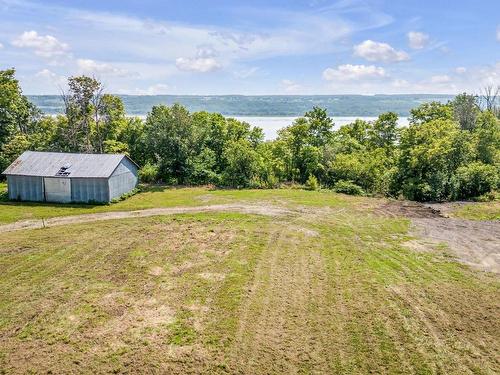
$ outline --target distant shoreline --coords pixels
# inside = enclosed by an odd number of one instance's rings
[[[403,117],[407,117],[411,109],[416,107],[423,103],[433,101],[446,102],[452,99],[453,95],[425,95],[421,94],[387,95],[380,94],[372,96],[356,95],[305,95],[301,96],[293,95],[288,96],[282,95],[253,96],[235,95],[208,96],[170,95],[145,96],[133,95],[119,95],[123,101],[128,116],[146,116],[153,106],[162,104],[169,105],[176,103],[182,104],[192,112],[204,111],[220,113],[230,117],[299,117],[316,106],[326,109],[330,116],[337,117],[375,117],[385,112],[392,111]],[[44,112],[48,114],[62,113],[63,102],[59,95],[33,95],[27,97]]]

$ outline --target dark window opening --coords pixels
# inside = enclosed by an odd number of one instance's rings
[[[71,172],[67,170],[70,168],[70,165],[66,165],[62,167],[58,171],[55,176],[65,177],[70,175]]]

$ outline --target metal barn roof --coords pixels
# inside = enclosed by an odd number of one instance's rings
[[[98,178],[105,178],[109,177],[124,158],[129,158],[125,155],[117,154],[84,154],[72,153],[40,152],[26,151],[13,162],[3,173],[5,175],[18,175],[29,176],[52,177],[57,176],[61,177]]]

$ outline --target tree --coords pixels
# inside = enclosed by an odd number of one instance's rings
[[[488,85],[481,90],[480,101],[484,109],[491,112],[498,118],[500,118],[500,105],[499,101],[500,97],[500,85],[495,87],[492,85]]]
[[[397,124],[398,118],[397,114],[393,112],[388,112],[380,115],[377,120],[373,123],[373,126],[370,132],[370,142],[374,147],[379,148],[383,148],[387,153],[391,153],[395,146],[398,136]]]
[[[136,117],[126,118],[124,125],[120,130],[117,136],[117,141],[121,142],[127,145],[128,153],[133,160],[140,165],[145,165],[148,158],[145,141],[145,124],[143,120]]]
[[[475,128],[477,115],[479,114],[479,107],[477,103],[478,99],[477,96],[464,93],[456,96],[451,103],[453,110],[453,115],[454,119],[458,122],[462,130],[471,130]]]
[[[402,193],[406,199],[421,201],[436,201],[449,199],[454,192],[453,179],[456,169],[473,159],[473,151],[469,132],[462,132],[455,122],[448,120],[434,120],[418,125],[411,125],[401,133],[400,154],[398,161],[397,169],[391,190],[393,194]]]
[[[434,101],[429,103],[424,103],[417,107],[410,110],[410,115],[409,122],[416,125],[420,124],[434,120],[440,119],[445,120],[453,120],[453,108],[451,103],[444,104],[439,102]]]
[[[332,135],[333,121],[328,115],[326,110],[316,106],[314,106],[312,110],[308,112],[306,112],[304,116],[309,126],[309,130],[310,141],[312,145],[317,147],[324,146],[330,139]]]
[[[105,144],[107,141],[108,145],[111,141],[119,142],[117,139],[121,131],[123,131],[126,126],[126,122],[125,109],[121,98],[108,94],[103,94],[102,97],[95,98],[97,101],[94,108],[94,117],[93,140],[92,144],[95,151],[100,153],[105,152]]]
[[[41,117],[41,113],[38,108],[28,101],[28,100],[22,93],[19,83],[15,78],[15,69],[8,69],[6,70],[0,70],[0,170],[3,170],[20,152],[24,151],[30,147],[29,136],[40,131],[38,127]]]
[[[491,112],[487,111],[480,114],[477,119],[477,124],[474,130],[476,150],[478,160],[486,164],[499,165],[500,163],[500,120],[494,116]]]
[[[102,86],[100,82],[94,78],[82,75],[83,76],[70,77],[68,80],[69,91],[62,94],[67,120],[67,127],[62,135],[67,145],[67,151],[85,152],[89,152],[93,151],[91,136],[93,127],[92,122],[96,123],[102,99]]]
[[[225,155],[227,162],[227,166],[223,173],[222,181],[224,185],[228,186],[241,188],[242,187],[248,187],[257,173],[258,169],[258,156],[256,152],[252,147],[249,141],[245,140],[238,140],[230,143],[225,151]]]
[[[190,174],[192,158],[195,154],[196,142],[194,135],[192,118],[188,111],[182,106],[178,104],[174,104],[171,108],[164,105],[154,106],[147,117],[145,125],[145,142],[148,158],[158,165],[159,171],[159,176],[164,182],[186,183]]]

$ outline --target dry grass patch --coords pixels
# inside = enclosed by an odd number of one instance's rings
[[[412,208],[405,207],[394,214],[391,206],[381,215],[373,215],[379,202],[361,198],[353,200],[306,192],[286,192],[274,197],[287,202],[286,207],[299,207],[293,214],[276,217],[231,213],[205,213],[108,221],[5,233],[0,238],[0,366],[5,372],[20,373],[32,372],[223,373],[359,373],[419,373],[495,374],[499,372],[500,297],[498,276],[474,271],[450,258],[444,246],[428,244],[409,232],[411,221],[400,216]],[[251,191],[249,199],[271,194]],[[244,192],[226,192],[233,199]]]

